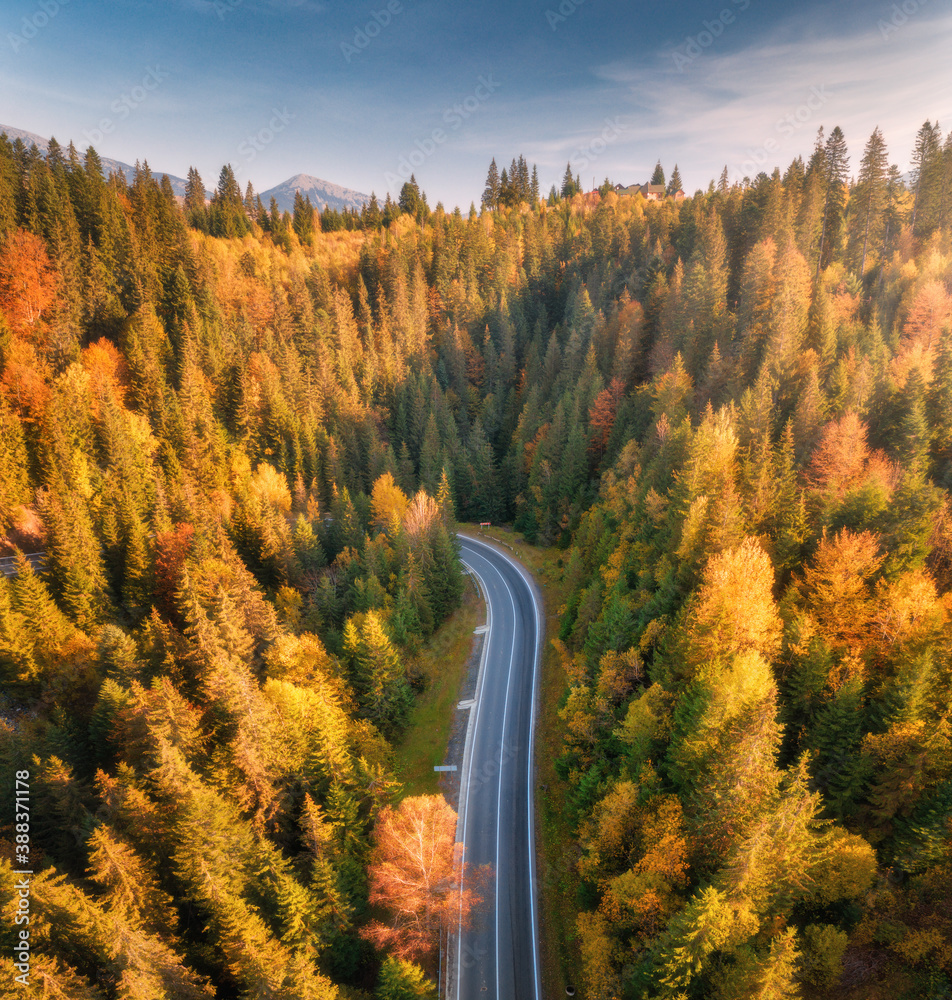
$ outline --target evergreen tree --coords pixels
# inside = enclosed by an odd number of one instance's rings
[[[938,121],[933,125],[927,120],[918,132],[912,158],[914,200],[911,223],[914,234],[926,237],[932,232],[938,221],[938,212],[941,201],[943,162],[941,142],[941,133]]]
[[[870,251],[880,247],[887,199],[888,164],[886,146],[881,132],[877,126],[868,140],[861,163],[856,188],[852,196],[860,205],[860,211],[854,215],[851,237],[851,259],[858,262],[858,274],[865,275],[867,257]]]
[[[837,249],[845,206],[845,184],[849,163],[849,159],[845,138],[840,128],[836,126],[826,141],[823,158],[825,195],[816,272],[817,274],[830,263]]]
[[[188,177],[184,202],[184,207],[191,225],[195,228],[205,232],[208,232],[208,217],[206,207],[206,196],[203,182],[197,168],[189,167]]]
[[[576,183],[575,179],[572,174],[570,161],[566,167],[565,173],[563,177],[560,194],[563,199],[571,198],[580,191],[580,187]]]
[[[676,163],[666,189],[668,195],[674,195],[681,191],[683,186],[678,166]],[[662,181],[658,183],[664,183]]]
[[[499,204],[501,191],[499,174],[494,157],[490,165],[482,198],[482,207],[490,211],[495,210]]]

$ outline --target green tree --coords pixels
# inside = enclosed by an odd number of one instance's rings
[[[666,191],[668,195],[675,195],[682,190],[683,184],[677,163],[676,163],[670,179],[668,182]],[[663,179],[660,181],[656,182],[652,179],[652,183],[664,183]],[[663,178],[663,170],[662,177]]]
[[[490,165],[487,176],[486,183],[481,201],[483,208],[491,211],[496,209],[499,205],[501,189],[499,174],[495,159],[493,158]]]
[[[376,1000],[433,1000],[436,996],[436,987],[426,978],[422,969],[412,962],[392,957],[386,958],[381,968],[375,993]]]

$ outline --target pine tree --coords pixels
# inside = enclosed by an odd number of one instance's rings
[[[208,232],[208,216],[206,208],[206,198],[204,186],[201,176],[196,168],[190,166],[189,170],[184,203],[184,207],[190,224],[195,228],[204,232]]]
[[[305,244],[309,243],[313,236],[314,230],[314,210],[309,197],[302,197],[300,190],[296,190],[293,205],[292,226],[299,240]]]
[[[840,128],[836,125],[827,140],[824,151],[825,185],[825,197],[816,272],[817,276],[831,261],[838,245],[845,207],[845,185],[849,163],[849,159],[845,138]]]
[[[571,162],[569,162],[566,167],[561,186],[560,195],[564,199],[568,199],[573,197],[580,190],[576,183],[571,171]]]
[[[491,162],[487,176],[485,188],[482,197],[482,207],[487,210],[492,211],[496,209],[500,202],[501,187],[498,170],[494,157]]]
[[[212,198],[209,213],[209,231],[211,235],[226,238],[241,237],[249,231],[249,224],[245,214],[243,199],[233,169],[229,163],[222,167],[217,188]]]
[[[381,968],[375,993],[376,1000],[434,1000],[437,994],[434,985],[426,979],[423,970],[414,963],[390,956],[386,959]]]
[[[914,201],[911,222],[913,233],[922,236],[929,236],[937,222],[937,210],[940,200],[942,169],[941,134],[938,121],[933,125],[927,120],[918,132],[913,153]]]
[[[854,262],[858,261],[858,273],[865,276],[867,256],[880,245],[883,231],[887,197],[888,162],[886,146],[881,132],[877,126],[868,140],[861,163],[856,188],[852,197],[861,207],[854,217],[851,238],[852,249],[851,257]]]
[[[678,166],[676,163],[667,186],[666,191],[668,195],[675,195],[682,190],[683,186]]]
[[[372,610],[353,617],[347,622],[344,632],[344,647],[353,662],[354,685],[366,716],[388,732],[398,731],[404,723],[412,700],[404,668],[383,627],[383,623],[378,613]]]

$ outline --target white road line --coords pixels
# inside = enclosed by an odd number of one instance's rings
[[[500,747],[497,794],[496,857],[495,927],[495,960],[496,982],[496,1000],[501,1000],[500,984],[499,914],[500,907],[499,872],[501,817],[501,809],[503,786],[502,776],[506,738],[506,726],[511,688],[512,670],[516,653],[516,626],[517,615],[514,597],[508,583],[500,572],[499,576],[509,595],[513,613],[512,644],[504,705],[504,712],[501,729],[502,736]]]
[[[541,972],[538,945],[538,917],[536,907],[536,888],[534,818],[534,784],[535,720],[537,709],[538,674],[541,633],[541,617],[532,580],[525,575],[520,564],[495,547],[465,535],[460,536],[473,544],[489,549],[507,561],[516,571],[527,587],[532,604],[536,622],[535,644],[533,662],[532,695],[528,768],[527,773],[528,792],[527,796],[530,891],[530,906],[533,946],[534,1000],[541,1000]],[[497,978],[498,974],[498,950],[497,946]]]
[[[475,696],[475,713],[470,712],[464,748],[464,762],[465,784],[461,782],[459,800],[460,810],[458,814],[457,839],[463,846],[460,865],[465,865],[469,794],[472,772],[473,746],[473,735],[477,728],[481,705],[481,696],[484,673],[491,637],[492,621],[492,608],[486,583],[474,568],[470,567],[470,571],[481,589],[487,610],[487,628],[478,672]],[[462,959],[462,911],[463,867],[461,871],[459,916],[457,935],[457,967],[456,971],[457,991],[457,1000],[460,1000]]]

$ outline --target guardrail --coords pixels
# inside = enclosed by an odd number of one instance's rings
[[[16,557],[12,556],[0,557],[0,575],[7,577],[12,577],[17,575]],[[25,554],[25,558],[35,570],[41,570],[45,561],[45,552],[38,552]]]

